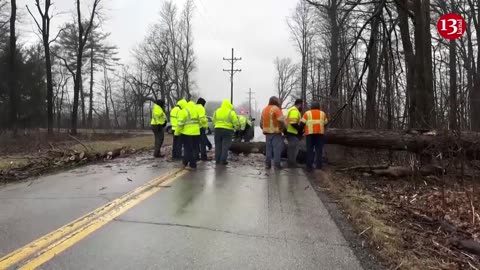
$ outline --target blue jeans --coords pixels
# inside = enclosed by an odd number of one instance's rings
[[[283,137],[281,134],[267,134],[266,137],[266,166],[270,167],[273,159],[275,168],[276,167],[281,167],[281,157],[284,146]]]
[[[316,169],[322,169],[323,154],[324,140],[324,135],[318,134],[314,134],[310,135],[307,135],[306,138],[307,156],[306,161],[307,169],[313,169],[314,160],[316,164]]]
[[[215,155],[216,163],[223,163],[227,162],[228,154],[231,145],[234,132],[231,130],[219,128],[218,128],[216,129],[215,130]]]

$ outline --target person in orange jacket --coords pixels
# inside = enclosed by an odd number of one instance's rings
[[[325,127],[328,123],[328,119],[326,113],[320,110],[320,103],[315,101],[311,105],[311,109],[304,114],[301,120],[300,128],[304,130],[304,133],[306,137],[306,146],[307,152],[306,165],[308,171],[313,171],[314,161],[316,165],[316,169],[321,170],[322,168],[323,149],[325,141],[324,136],[325,131]]]
[[[272,166],[272,158],[276,169],[282,169],[281,162],[281,156],[284,146],[282,131],[286,126],[285,122],[285,118],[282,111],[280,107],[281,106],[279,98],[274,96],[270,98],[268,106],[264,108],[262,113],[260,125],[263,131],[266,136],[266,159],[265,164],[267,169],[270,169]]]

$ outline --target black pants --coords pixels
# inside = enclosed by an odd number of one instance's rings
[[[202,160],[207,160],[207,143],[208,139],[206,134],[206,130],[205,128],[201,128],[200,131],[201,133],[198,139],[199,141],[199,145],[198,143],[199,148],[200,158]]]
[[[198,140],[199,136],[195,136],[181,135],[181,138],[184,150],[183,163],[185,166],[189,166],[192,168],[197,168],[198,148]]]
[[[174,136],[172,150],[172,158],[175,159],[181,159],[182,157],[182,145],[181,136]]]
[[[213,146],[209,140],[207,136],[205,136],[206,144],[207,147],[210,151],[213,147]]]
[[[159,125],[153,125],[152,128],[152,132],[153,130],[155,140],[154,151],[154,156],[156,157],[160,157],[161,148],[163,144],[164,140],[164,130],[163,126]]]
[[[323,148],[324,144],[324,136],[320,134],[313,134],[311,135],[307,135],[306,137],[307,153],[307,157],[306,161],[307,169],[313,169],[313,165],[315,160],[316,168],[317,169],[322,169]]]

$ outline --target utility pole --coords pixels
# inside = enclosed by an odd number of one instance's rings
[[[255,93],[254,91],[253,93],[251,87],[247,93],[249,96],[249,113],[252,118],[252,94],[256,94]]]
[[[234,74],[243,70],[239,69],[234,69],[234,64],[238,61],[242,60],[242,58],[236,58],[234,54],[234,50],[232,47],[232,54],[231,58],[223,58],[224,61],[228,61],[231,65],[231,69],[228,70],[224,69],[222,70],[229,73],[231,77],[231,102],[233,105],[233,95],[234,89],[233,91]]]

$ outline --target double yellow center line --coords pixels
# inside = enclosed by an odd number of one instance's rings
[[[189,171],[182,169],[176,169],[149,182],[122,196],[78,219],[38,239],[11,253],[0,259],[0,269],[35,269],[53,258],[57,255],[86,237],[136,205],[163,189],[162,185],[168,185],[187,173]]]

